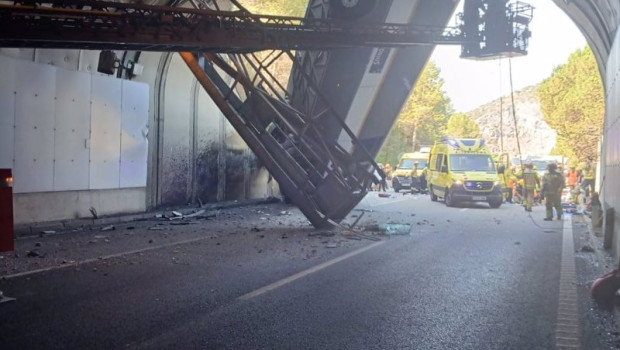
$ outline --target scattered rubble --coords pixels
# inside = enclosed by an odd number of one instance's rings
[[[308,234],[308,236],[313,237],[319,236],[324,237],[332,237],[336,235],[336,233],[332,231],[320,231],[318,232],[312,232]]]
[[[595,252],[595,249],[591,246],[587,244],[583,246],[582,246],[580,250],[582,251],[580,252]]]
[[[101,231],[111,231],[116,229],[117,228],[113,225],[108,225],[110,226],[106,226],[102,228],[101,227]]]

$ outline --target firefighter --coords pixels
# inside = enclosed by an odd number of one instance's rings
[[[581,188],[585,190],[586,197],[589,197],[594,191],[594,184],[596,175],[596,171],[592,166],[590,159],[589,159],[585,166],[582,173],[582,177]]]
[[[538,174],[533,168],[533,163],[526,163],[525,168],[521,176],[523,181],[523,186],[524,206],[526,211],[531,212],[532,210],[532,206],[536,189],[540,187],[540,179]]]
[[[411,193],[418,192],[419,194],[420,190],[420,186],[419,177],[420,173],[418,169],[419,162],[417,161],[418,160],[414,161],[412,170],[410,171],[411,185]]]
[[[565,186],[565,179],[563,174],[557,171],[557,164],[551,162],[547,167],[547,172],[543,177],[542,194],[546,201],[546,214],[545,221],[549,221],[553,220],[553,209],[555,208],[558,221],[562,219],[562,214],[561,195],[562,191]]]
[[[567,174],[567,185],[573,190],[577,184],[577,183],[579,179],[579,173],[574,166],[571,166],[570,169]]]
[[[428,189],[427,178],[428,172],[428,168],[426,165],[422,170],[420,175],[419,177],[419,181],[420,193],[425,194],[427,193]]]

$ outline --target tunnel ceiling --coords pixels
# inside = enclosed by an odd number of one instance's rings
[[[604,82],[607,58],[611,50],[617,28],[620,21],[620,2],[617,0],[553,0],[555,4],[565,12],[574,22],[583,34],[594,53],[597,59],[600,73]]]

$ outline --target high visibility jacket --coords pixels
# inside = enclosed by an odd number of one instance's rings
[[[524,184],[524,188],[528,190],[533,190],[540,186],[540,180],[537,172],[533,170],[529,169],[525,169],[525,170],[522,175],[523,180]]]
[[[588,169],[583,169],[583,179],[586,180],[594,180],[596,175],[596,173],[594,169],[592,168]]]
[[[564,176],[560,173],[556,172],[549,172],[544,175],[543,180],[543,192],[546,194],[559,194],[565,186],[565,180]]]
[[[576,170],[574,171],[569,171],[568,173],[567,180],[567,184],[570,186],[574,186],[577,184],[579,176],[579,172]]]

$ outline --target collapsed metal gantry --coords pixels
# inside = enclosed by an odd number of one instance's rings
[[[157,51],[178,51],[197,79],[231,124],[278,182],[283,193],[295,203],[314,226],[319,227],[341,221],[365,195],[376,171],[382,172],[341,117],[330,105],[320,91],[312,61],[320,58],[322,50],[351,47],[395,47],[415,45],[461,44],[479,41],[480,37],[466,38],[459,28],[451,28],[379,23],[367,23],[308,17],[304,18],[252,15],[235,0],[231,0],[233,10],[223,11],[216,1],[189,0],[185,2],[195,8],[168,7],[97,1],[66,0],[62,1],[16,1],[0,5],[0,47],[22,47],[88,49],[111,49]],[[336,141],[325,137],[324,116],[334,117],[356,150],[356,157]],[[268,68],[282,56],[292,60],[293,96]],[[319,102],[323,109],[315,115],[293,107],[292,100],[302,107]],[[274,50],[268,53],[255,53],[263,50]]]

